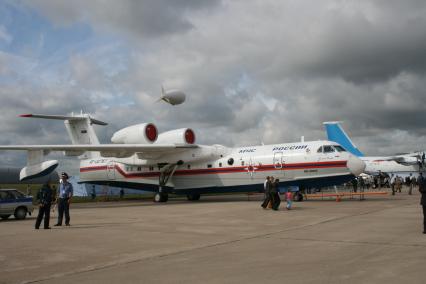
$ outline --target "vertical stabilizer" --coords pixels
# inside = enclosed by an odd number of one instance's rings
[[[93,124],[102,125],[107,125],[107,123],[97,120],[91,117],[87,114],[83,114],[69,116],[55,115],[29,114],[20,115],[22,117],[37,118],[48,119],[63,120],[67,131],[72,143],[76,145],[81,144],[86,144],[84,145],[93,144],[99,144],[99,140],[97,136],[93,127]],[[87,152],[80,158],[87,158],[99,155],[98,153],[92,152]]]
[[[325,122],[322,124],[324,124],[327,134],[328,140],[333,141],[338,143],[348,151],[355,155],[359,157],[363,157],[364,155],[353,143],[349,137],[345,132],[342,127],[341,128],[340,122]]]

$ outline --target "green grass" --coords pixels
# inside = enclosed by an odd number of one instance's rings
[[[72,203],[99,202],[107,202],[125,200],[143,200],[152,199],[152,196],[149,194],[125,194],[122,199],[117,195],[101,196],[97,196],[93,201],[91,196],[76,196],[72,197]],[[31,185],[23,184],[1,184],[0,187],[2,189],[16,189],[20,191],[24,194],[27,194],[27,189],[29,185],[29,195],[34,197],[33,201],[37,204],[36,200],[37,194],[41,188],[43,184],[29,184]],[[53,184],[54,188],[57,189],[60,184]],[[56,197],[56,190],[54,194]]]

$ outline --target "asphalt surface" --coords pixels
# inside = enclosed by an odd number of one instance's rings
[[[277,212],[260,208],[260,197],[234,196],[221,196],[205,198],[198,202],[172,201],[165,204],[154,204],[150,201],[97,203],[71,206],[71,227],[54,227],[50,230],[34,230],[35,216],[22,221],[15,220],[0,221],[0,283],[285,283],[425,283],[426,235],[422,234],[422,215],[418,193],[410,197],[405,192],[396,196],[370,197],[366,200],[316,201],[294,203],[294,209],[289,211],[282,209]],[[51,223],[55,223],[54,212]]]

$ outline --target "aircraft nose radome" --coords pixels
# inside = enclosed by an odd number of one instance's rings
[[[364,171],[366,166],[364,162],[358,158],[352,155],[348,158],[347,166],[352,174],[356,176],[360,175]]]

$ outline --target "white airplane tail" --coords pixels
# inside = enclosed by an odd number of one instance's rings
[[[73,144],[100,144],[97,136],[92,125],[94,124],[101,125],[107,125],[107,123],[97,120],[91,117],[87,114],[83,114],[70,116],[54,115],[28,114],[20,115],[20,117],[37,118],[48,119],[63,120],[69,136]]]
[[[63,120],[67,131],[73,145],[84,144],[86,145],[91,144],[96,145],[100,144],[97,136],[93,127],[93,124],[102,125],[107,125],[107,123],[90,117],[90,115],[81,113],[82,114],[76,115],[72,114],[71,116],[55,115],[32,114],[28,114],[20,115],[20,117],[33,118],[51,119],[58,120]],[[91,158],[95,156],[100,155],[98,153],[90,152],[86,152],[82,158]],[[75,156],[82,155],[82,152],[66,152],[65,155],[71,156]]]

